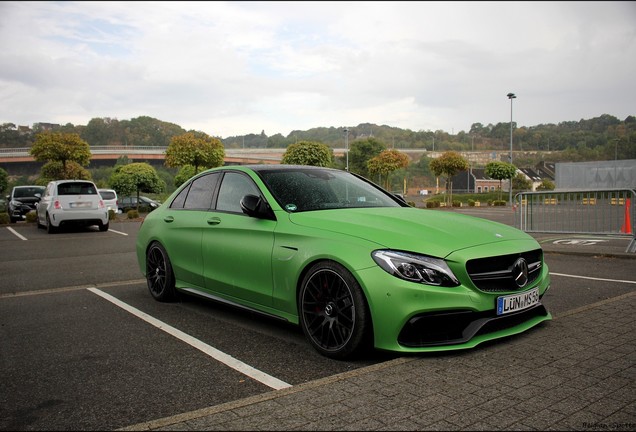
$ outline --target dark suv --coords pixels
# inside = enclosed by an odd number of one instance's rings
[[[7,210],[11,223],[26,219],[26,214],[36,209],[36,203],[39,202],[45,189],[45,186],[28,185],[24,186],[16,186],[12,189],[11,194],[7,196]]]
[[[120,212],[125,213],[132,209],[136,209],[142,213],[148,213],[159,207],[162,204],[145,196],[139,196],[139,203],[136,196],[126,196],[124,197],[119,197],[117,202]]]

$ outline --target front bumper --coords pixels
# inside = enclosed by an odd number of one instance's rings
[[[402,352],[419,352],[442,351],[472,348],[483,342],[521,333],[552,317],[541,302],[529,309],[497,317],[496,310],[497,297],[506,293],[496,292],[484,292],[465,284],[455,287],[435,287],[408,282],[395,278],[379,268],[370,268],[358,273],[359,279],[367,296],[372,315],[375,347],[384,350]],[[540,299],[550,287],[550,278],[548,268],[544,265],[539,276],[528,289],[538,287]]]
[[[20,219],[22,220],[26,219],[26,214],[32,211],[36,210],[35,206],[32,207],[26,204],[22,204],[18,206],[10,206],[8,210],[9,215],[13,219]]]

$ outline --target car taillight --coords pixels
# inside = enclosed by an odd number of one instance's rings
[[[54,209],[62,209],[62,207],[59,201],[60,200],[56,200],[54,203]]]
[[[99,200],[98,207],[99,209],[103,209],[105,206],[103,200]]]

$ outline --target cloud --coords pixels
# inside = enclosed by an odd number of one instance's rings
[[[623,118],[634,114],[636,59],[636,4],[625,2],[1,2],[0,13],[0,122],[27,125],[37,122],[85,124],[94,116],[127,119],[146,115],[221,137],[264,132],[270,135],[323,126],[352,126],[366,122],[417,130],[468,131],[473,123],[492,124],[509,121],[510,107],[506,93],[515,92],[515,121],[522,126],[578,120],[608,114]]]

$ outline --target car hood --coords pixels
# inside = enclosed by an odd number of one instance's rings
[[[521,230],[502,224],[475,217],[443,211],[411,208],[367,208],[324,210],[289,214],[290,221],[297,225],[330,231],[344,235],[357,237],[376,243],[381,247],[423,253],[433,256],[444,257],[457,250],[482,245],[513,240],[527,240],[533,238]]]

